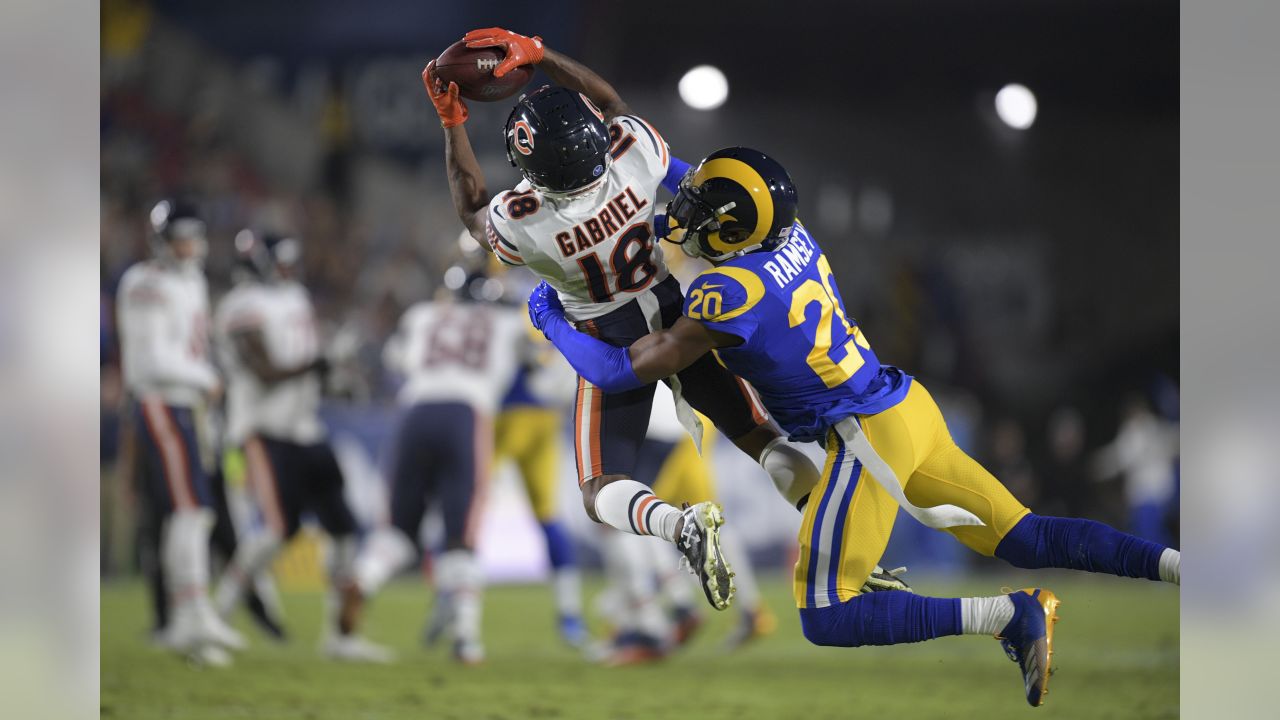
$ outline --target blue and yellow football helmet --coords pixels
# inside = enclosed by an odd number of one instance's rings
[[[787,171],[777,162],[759,151],[742,147],[732,147],[719,150],[706,157],[682,179],[676,196],[667,207],[668,241],[679,243],[687,255],[717,261],[759,250],[771,250],[788,237],[795,222],[797,211],[797,191]]]

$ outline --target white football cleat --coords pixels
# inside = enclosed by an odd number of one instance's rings
[[[395,653],[390,649],[376,644],[358,635],[353,634],[349,635],[332,634],[326,638],[322,646],[322,653],[327,657],[338,661],[383,664],[389,664],[395,660]]]

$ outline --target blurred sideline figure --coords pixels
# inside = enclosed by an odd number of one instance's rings
[[[1156,415],[1147,400],[1137,393],[1127,398],[1124,408],[1124,417],[1114,440],[1095,454],[1095,473],[1104,478],[1121,474],[1128,511],[1128,530],[1140,537],[1162,543],[1170,541],[1165,521],[1171,502],[1175,496],[1175,460],[1178,455],[1178,439],[1176,426]]]
[[[503,129],[508,158],[524,177],[512,190],[490,196],[464,126],[469,114],[456,84],[441,81],[430,63],[421,76],[444,129],[447,176],[457,215],[477,244],[509,266],[525,266],[562,292],[568,317],[595,336],[621,346],[677,321],[682,293],[654,241],[654,212],[660,187],[674,188],[683,172],[654,126],[635,115],[611,85],[585,66],[545,46],[541,40],[495,27],[470,31],[464,38],[470,47],[500,47],[507,57],[493,70],[497,77],[520,65],[536,65],[556,83],[520,97]],[[717,609],[726,609],[734,596],[732,572],[720,546],[721,508],[707,501],[681,511],[632,478],[637,451],[644,438],[653,393],[652,384],[614,394],[581,380],[575,415],[575,451],[584,508],[591,519],[628,533],[657,536],[677,546],[699,579],[708,602]],[[818,472],[806,455],[789,446],[751,388],[707,356],[669,378],[686,421],[699,433],[690,405],[704,413],[742,451],[765,467],[782,493],[795,501],[817,481]]]
[[[388,662],[390,653],[355,634],[351,612],[341,606],[344,587],[352,583],[357,526],[344,496],[344,479],[319,413],[323,382],[331,363],[321,352],[314,312],[307,289],[297,279],[302,249],[299,239],[244,231],[236,235],[236,284],[218,305],[214,329],[228,375],[228,442],[243,449],[246,481],[256,502],[256,523],[246,531],[214,594],[218,613],[228,618],[248,584],[267,569],[284,544],[299,531],[303,511],[312,511],[330,537],[328,616],[322,639],[322,652],[338,660]]]
[[[383,352],[386,366],[406,378],[398,398],[404,409],[395,443],[391,482],[389,524],[374,530],[357,559],[357,600],[368,600],[394,575],[414,562],[421,525],[428,508],[438,503],[443,515],[444,545],[433,561],[436,600],[427,632],[429,645],[447,633],[455,660],[472,665],[485,658],[481,637],[482,575],[474,548],[494,454],[493,417],[520,367],[533,361],[536,349],[521,311],[485,301],[486,296],[496,299],[500,286],[480,269],[454,266],[446,273],[445,285],[435,299],[410,306]]]
[[[606,650],[597,653],[610,666],[621,666],[662,659],[671,651],[688,643],[705,621],[693,601],[693,589],[666,544],[601,527],[602,542],[609,586],[596,603],[616,630]],[[671,392],[660,383],[655,393],[647,434],[638,454],[634,479],[654,489],[655,493],[681,505],[715,500],[714,483],[709,459],[703,455],[714,447],[714,432],[704,434],[701,454],[679,421]],[[731,650],[772,631],[777,622],[762,601],[749,558],[737,534],[728,525],[721,531],[721,541],[735,557],[736,603],[741,617],[727,644]]]
[[[120,284],[118,308],[123,371],[127,388],[132,397],[139,447],[140,479],[149,517],[160,528],[160,563],[165,578],[155,584],[166,594],[162,644],[204,663],[223,666],[232,660],[226,650],[243,648],[244,640],[218,617],[208,597],[210,533],[214,522],[209,472],[203,458],[212,454],[201,446],[210,440],[201,416],[222,389],[208,354],[208,291],[202,267],[207,248],[205,225],[191,204],[176,199],[158,202],[151,213],[153,259],[136,264],[125,273]]]
[[[991,597],[935,598],[904,592],[866,593],[861,589],[885,551],[899,508],[927,526],[946,531],[972,550],[1022,568],[1058,567],[1180,584],[1180,552],[1121,532],[1093,520],[1036,515],[955,444],[937,405],[922,383],[897,368],[881,364],[861,329],[846,312],[827,258],[797,216],[798,192],[788,173],[777,161],[751,148],[731,147],[714,152],[685,174],[667,211],[665,236],[690,255],[705,257],[715,266],[691,282],[682,318],[624,348],[607,343],[571,326],[553,288],[543,282],[529,298],[531,318],[588,382],[612,392],[625,392],[667,376],[711,354],[753,383],[766,405],[793,438],[826,443],[827,459],[822,478],[805,505],[793,589],[804,636],[814,644],[832,646],[893,645],[963,634],[995,636],[1019,667],[1026,701],[1034,707],[1045,702],[1059,598],[1040,586]]]
[[[552,576],[551,582],[557,614],[557,626],[562,639],[573,647],[581,646],[586,640],[586,628],[582,618],[582,598],[581,581],[572,540],[560,516],[558,504],[561,466],[560,451],[565,407],[573,402],[577,376],[563,359],[528,322],[523,311],[517,310],[525,322],[524,327],[535,347],[536,361],[520,367],[510,388],[503,398],[495,426],[495,458],[498,463],[509,460],[514,464],[524,484],[535,518],[543,532]]]

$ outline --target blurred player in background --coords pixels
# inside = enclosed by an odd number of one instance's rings
[[[304,511],[313,512],[331,539],[328,561],[330,586],[328,618],[321,648],[326,655],[341,660],[387,662],[391,653],[354,633],[354,611],[339,606],[349,594],[341,591],[353,583],[357,525],[344,496],[344,478],[319,414],[323,381],[331,362],[321,353],[313,307],[307,290],[296,278],[301,258],[300,240],[244,231],[236,235],[237,283],[219,304],[214,326],[228,373],[228,441],[244,449],[246,478],[257,505],[258,522],[246,531],[233,560],[227,565],[215,594],[218,611],[225,617],[233,611],[248,584],[263,571],[299,529]]]
[[[711,458],[715,445],[714,434],[704,436],[701,451],[683,429],[674,411],[674,400],[664,385],[659,384],[655,393],[654,407],[642,455],[651,458],[640,465],[656,463],[652,469],[637,470],[637,477],[651,477],[655,493],[681,505],[716,500],[716,485]],[[777,622],[761,597],[754,570],[742,539],[743,528],[726,525],[721,540],[730,556],[735,557],[736,607],[740,618],[726,645],[732,650],[773,631]],[[686,643],[704,622],[692,601],[686,576],[671,571],[668,548],[654,544],[655,570],[658,574],[660,591],[671,607],[675,622],[675,639],[678,645]]]
[[[205,225],[191,204],[174,199],[158,203],[151,213],[153,259],[136,264],[125,273],[120,283],[118,305],[122,365],[126,386],[132,397],[139,444],[140,478],[149,516],[160,528],[160,562],[165,579],[157,584],[167,594],[163,644],[203,662],[220,666],[231,662],[226,650],[243,648],[244,640],[218,617],[208,597],[210,533],[214,520],[210,482],[202,445],[209,440],[202,414],[221,391],[221,384],[208,355],[208,291],[202,267],[207,248]]]
[[[597,603],[616,630],[604,655],[605,664],[618,666],[663,659],[671,651],[689,642],[705,622],[696,606],[687,575],[677,570],[668,545],[608,529],[601,532],[601,542],[610,584]],[[637,458],[633,479],[654,489],[655,494],[683,505],[715,500],[712,468],[707,454],[714,448],[715,433],[704,434],[702,451],[693,442],[677,418],[673,396],[664,384],[657,384],[647,433]],[[727,644],[731,649],[770,632],[777,623],[761,599],[751,563],[737,533],[727,524],[721,533],[721,541],[735,558],[736,604],[741,618]]]
[[[398,572],[412,564],[416,557],[422,522],[429,506],[440,505],[444,529],[443,547],[433,562],[436,602],[428,633],[430,642],[447,631],[455,659],[465,664],[476,664],[485,658],[481,637],[482,573],[474,550],[494,453],[493,423],[499,404],[521,366],[533,360],[536,349],[521,311],[484,301],[487,286],[498,281],[455,265],[445,277],[458,290],[456,299],[443,289],[436,300],[417,303],[405,311],[395,335],[388,342],[383,354],[387,367],[406,378],[398,399],[405,408],[395,442],[389,523],[371,534],[357,562],[358,600],[365,601]]]
[[[532,510],[545,538],[560,635],[570,645],[581,646],[586,638],[586,628],[582,618],[582,599],[581,580],[572,540],[559,514],[558,501],[561,474],[560,453],[565,407],[573,402],[576,374],[540,334],[526,322],[525,327],[535,347],[536,360],[519,368],[510,388],[502,399],[495,425],[496,462],[511,461],[515,466],[527,492]]]
[[[1032,588],[988,598],[931,598],[903,592],[866,593],[860,589],[885,550],[899,507],[929,527],[946,530],[967,547],[1022,568],[1058,567],[1180,583],[1180,555],[1176,550],[1123,533],[1096,521],[1035,515],[953,441],[937,406],[922,384],[896,368],[881,364],[858,326],[846,314],[827,259],[796,217],[798,200],[794,184],[783,166],[760,152],[735,146],[711,154],[681,180],[676,198],[668,205],[667,234],[688,254],[707,258],[715,266],[691,282],[682,319],[628,347],[618,348],[572,328],[549,285],[541,284],[529,301],[534,322],[592,384],[617,392],[642,386],[712,354],[758,387],[765,403],[795,439],[826,442],[829,459],[805,511],[793,586],[805,636],[816,645],[889,645],[962,634],[995,635],[1022,672],[1026,699],[1033,707],[1043,703],[1047,687],[1058,598],[1045,588]]]
[[[456,84],[440,81],[431,64],[422,77],[444,128],[448,178],[457,214],[474,239],[508,265],[525,266],[557,288],[563,296],[568,317],[595,336],[624,347],[650,331],[670,326],[679,317],[681,290],[654,243],[653,216],[660,185],[673,189],[683,171],[654,127],[631,112],[612,86],[584,66],[544,46],[541,40],[490,27],[466,34],[468,47],[500,47],[507,56],[492,73],[499,78],[513,68],[535,63],[561,87],[545,87],[519,99],[508,120],[504,131],[508,157],[525,178],[513,190],[490,197],[465,129],[468,114]],[[611,394],[583,380],[579,385],[575,424],[575,450],[584,506],[591,519],[636,535],[655,535],[676,544],[699,579],[711,606],[726,609],[733,595],[732,573],[719,545],[718,530],[723,521],[719,506],[706,501],[680,511],[631,477],[647,423],[653,390],[651,385]],[[686,423],[700,433],[686,400],[710,418],[729,439],[766,468],[784,496],[798,499],[816,482],[817,472],[807,457],[787,445],[751,388],[707,357],[670,379]]]

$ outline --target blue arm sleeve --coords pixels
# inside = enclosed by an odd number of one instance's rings
[[[547,338],[561,353],[578,373],[590,383],[610,393],[626,391],[644,386],[632,368],[628,347],[616,347],[576,330],[560,314],[548,318],[544,331]]]
[[[673,194],[677,192],[679,184],[681,180],[691,166],[682,160],[672,155],[670,159],[667,172],[661,183],[661,185]]]

